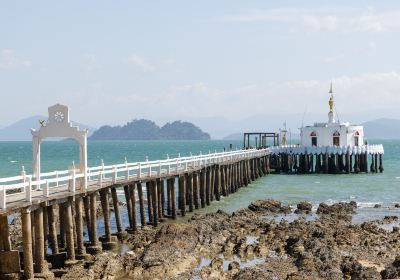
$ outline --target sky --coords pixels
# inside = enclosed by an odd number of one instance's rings
[[[383,117],[400,118],[400,1],[247,1],[221,0],[183,1],[0,1],[0,127],[33,115],[46,115],[47,107],[57,103],[69,105],[72,120],[94,126],[122,124],[136,118],[148,118],[161,123],[174,120],[189,120],[205,125],[214,120],[241,121],[257,117],[273,119],[280,123],[288,119],[288,126],[299,127],[301,122],[326,121],[328,109],[329,85],[332,80],[335,94],[336,108],[341,120],[360,122]]]

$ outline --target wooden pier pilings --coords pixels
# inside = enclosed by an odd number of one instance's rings
[[[374,146],[352,147],[327,147],[323,148],[317,147],[301,147],[297,146],[289,147],[278,147],[272,149],[270,168],[275,170],[276,173],[294,173],[299,174],[322,173],[332,174],[369,173],[382,173],[384,169],[383,164],[383,147],[380,145],[372,145]]]

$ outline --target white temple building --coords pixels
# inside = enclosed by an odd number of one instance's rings
[[[300,128],[301,146],[305,147],[318,146],[316,147],[329,146],[344,146],[351,147],[364,145],[364,135],[363,126],[359,125],[353,125],[349,123],[342,123],[336,120],[336,115],[334,111],[334,103],[332,86],[332,82],[330,88],[329,94],[330,93],[329,105],[328,122],[324,123],[316,123],[312,126],[307,126]]]

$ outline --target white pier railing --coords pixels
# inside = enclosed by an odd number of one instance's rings
[[[99,187],[100,189],[105,183],[122,184],[131,181],[149,178],[153,176],[172,175],[192,169],[201,168],[214,164],[220,164],[232,162],[248,158],[260,157],[270,153],[270,149],[249,149],[224,152],[203,154],[193,156],[170,158],[163,160],[136,162],[130,163],[126,161],[122,164],[110,165],[104,165],[104,162],[99,166],[88,168],[86,177],[80,170],[73,167],[69,170],[55,171],[40,174],[40,180],[35,180],[32,175],[28,174],[23,170],[19,176],[4,178],[0,178],[0,210],[5,210],[8,203],[31,202],[33,198],[48,198],[52,195],[62,192],[71,192],[82,191],[84,180],[87,180],[87,188]]]

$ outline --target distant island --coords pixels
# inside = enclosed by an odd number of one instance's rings
[[[159,127],[154,121],[143,119],[136,119],[122,126],[110,126],[106,125],[101,127],[93,133],[89,140],[210,140],[210,135],[207,133],[202,131],[200,128],[189,122],[175,121],[171,123],[168,123],[161,127]]]

